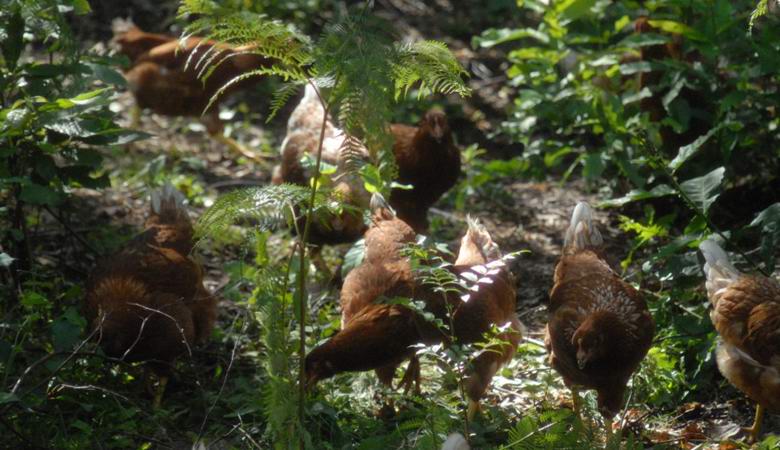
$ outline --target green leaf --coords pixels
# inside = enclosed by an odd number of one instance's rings
[[[698,137],[694,142],[680,148],[676,157],[670,162],[668,166],[673,172],[680,168],[683,164],[696,154],[709,139],[722,128],[723,124],[720,124],[702,136]]]
[[[90,6],[88,0],[72,0],[72,4],[74,9],[75,14],[80,15],[84,15],[89,13],[92,11]]]
[[[365,239],[360,239],[359,241],[355,242],[345,255],[341,269],[342,278],[345,278],[349,272],[361,264],[365,255]]]
[[[55,206],[61,202],[61,198],[59,193],[46,186],[31,183],[23,186],[21,192],[20,198],[25,202],[37,205],[44,205]]]
[[[34,291],[25,291],[22,296],[21,301],[22,305],[31,309],[35,309],[35,307],[42,306],[48,307],[51,306],[49,300],[45,297],[38,293]]]
[[[780,231],[780,203],[775,203],[770,206],[759,213],[754,220],[750,223],[749,227],[756,227],[760,226],[764,231],[771,232],[776,232]]]
[[[561,19],[565,20],[574,21],[590,13],[597,0],[564,0],[557,5],[556,8],[560,15]]]
[[[648,20],[649,25],[667,33],[680,35],[693,40],[701,41],[705,39],[698,31],[682,23],[669,20]]]
[[[87,63],[86,66],[90,69],[97,79],[107,84],[113,85],[117,87],[125,87],[127,83],[125,77],[120,73],[107,65],[95,63]]]
[[[17,5],[10,17],[8,22],[5,26],[5,33],[6,37],[2,43],[2,52],[6,65],[10,71],[13,71],[16,67],[24,45],[23,39],[24,33],[24,20],[21,14],[21,8]]]
[[[600,178],[605,168],[605,165],[601,153],[589,153],[585,158],[583,164],[583,175],[587,179],[592,181]]]
[[[706,214],[710,207],[715,201],[719,195],[719,189],[725,173],[725,167],[720,167],[703,176],[688,180],[680,184],[682,191],[694,204],[702,213]]]
[[[19,401],[19,399],[15,394],[8,392],[0,392],[0,404],[4,404]]]
[[[549,36],[533,28],[511,29],[507,28],[499,29],[495,29],[491,28],[483,32],[480,36],[476,36],[472,38],[472,47],[476,48],[481,47],[486,48],[495,46],[503,43],[528,37],[533,38],[542,43],[548,44],[550,40]]]
[[[74,323],[73,317],[67,317],[67,315],[55,320],[52,324],[51,332],[55,351],[68,351],[73,349],[75,345],[79,342],[82,329],[79,323]]]
[[[632,202],[654,198],[658,198],[675,194],[675,190],[671,187],[665,184],[661,184],[654,187],[649,191],[642,189],[636,189],[629,192],[625,196],[608,200],[599,204],[599,207],[619,207]]]

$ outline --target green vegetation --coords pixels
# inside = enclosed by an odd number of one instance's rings
[[[554,222],[547,219],[525,224],[511,206],[520,190],[543,184],[533,209],[566,220],[573,204],[546,203],[553,189],[566,189],[567,198],[593,198],[611,219],[606,237],[626,280],[646,294],[657,328],[654,346],[630,383],[620,441],[605,442],[593,392],[585,395],[585,421],[571,412],[569,391],[548,364],[542,340],[545,308],[518,300],[522,320],[530,328],[513,361],[496,374],[478,419],[466,422],[461,379],[474,355],[486,345],[420,347],[423,374],[422,396],[382,388],[372,372],[343,374],[321,382],[311,393],[303,390],[303,356],[339,330],[338,292],[312,261],[311,248],[303,244],[316,217],[345,208],[330,182],[333,169],[316,158],[307,161],[314,175],[310,186],[270,185],[270,166],[235,159],[194,132],[188,119],[172,119],[148,133],[127,129],[121,59],[75,39],[74,28],[93,17],[87,0],[6,0],[0,14],[0,335],[0,430],[8,448],[186,448],[438,449],[451,432],[468,433],[472,448],[536,449],[541,448],[718,448],[749,448],[745,443],[704,429],[712,423],[749,425],[751,403],[718,374],[713,353],[717,335],[710,321],[697,245],[710,235],[726,242],[741,269],[768,274],[775,272],[780,241],[780,116],[780,27],[766,0],[659,0],[651,3],[626,0],[488,1],[481,7],[439,11],[423,2],[360,2],[350,7],[324,0],[182,1],[177,19],[185,32],[251,48],[274,63],[239,77],[263,77],[266,110],[258,111],[249,96],[223,108],[234,132],[276,156],[288,114],[306,84],[317,89],[324,107],[353,138],[343,152],[368,191],[389,195],[396,173],[387,123],[412,123],[432,104],[444,105],[461,145],[463,175],[432,216],[430,236],[407,249],[418,277],[442,290],[463,288],[444,271],[468,214],[488,218],[510,267],[551,265],[554,258],[539,241],[557,250],[563,234],[558,228],[530,245],[523,226],[535,233]],[[198,245],[209,286],[221,298],[219,318],[209,344],[180,361],[161,408],[154,411],[143,387],[143,366],[108,358],[95,344],[81,309],[87,276],[96,263],[137,232],[147,210],[148,189],[169,180],[184,193],[198,217]],[[323,250],[327,263],[345,273],[362,259],[362,241],[352,247]],[[769,416],[761,449],[780,449],[776,416]],[[223,60],[210,54],[193,62],[205,80]],[[550,289],[552,267],[546,279],[518,279],[518,286]],[[409,42],[397,27],[416,24],[423,38]],[[637,32],[635,22],[647,15],[651,31]],[[370,150],[369,162],[358,157],[360,141]],[[509,97],[508,106],[491,107],[491,101]],[[413,299],[389,299],[419,309]],[[492,143],[504,142],[509,156]]]

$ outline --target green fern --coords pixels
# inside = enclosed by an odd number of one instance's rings
[[[202,238],[220,233],[240,219],[249,219],[254,220],[258,229],[263,230],[273,229],[277,227],[289,218],[287,213],[308,200],[309,188],[302,186],[283,184],[234,190],[219,197],[217,201],[201,216],[196,227],[196,237]],[[331,206],[326,194],[321,193],[316,197],[315,208],[322,210]]]
[[[418,97],[423,97],[435,92],[446,94],[456,93],[462,96],[469,96],[472,90],[463,84],[462,77],[468,74],[462,67],[444,43],[436,41],[428,40],[400,45],[398,49],[399,63],[395,66],[396,88],[396,98],[407,95],[408,91],[419,82],[420,86]]]

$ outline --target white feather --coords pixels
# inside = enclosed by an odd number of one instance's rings
[[[730,261],[726,252],[713,240],[707,239],[698,246],[706,261],[703,268],[706,279],[705,285],[707,290],[708,296],[713,303],[717,303],[723,293],[730,284],[738,280],[742,274],[736,269]]]
[[[451,433],[443,444],[441,448],[443,450],[470,450],[471,448],[466,440],[462,434],[455,432],[456,433]]]
[[[155,214],[161,214],[163,206],[171,205],[178,209],[184,210],[184,202],[185,198],[183,194],[176,189],[170,182],[166,182],[163,187],[158,190],[153,191],[150,195],[151,210]]]
[[[593,213],[591,207],[585,202],[579,202],[576,206],[572,214],[570,224],[565,233],[564,248],[572,247],[576,249],[583,249],[589,247],[595,247],[603,244],[603,239],[599,231],[593,224]]]

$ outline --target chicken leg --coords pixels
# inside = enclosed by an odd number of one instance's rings
[[[168,382],[169,376],[159,376],[158,385],[154,396],[153,405],[153,409],[158,409],[160,408],[163,395]]]
[[[742,430],[749,434],[748,442],[752,444],[753,443],[757,442],[759,435],[760,437],[762,423],[765,410],[762,405],[758,404],[756,408],[756,412],[753,425],[750,427],[743,427]]]
[[[212,135],[214,139],[230,148],[230,149],[251,160],[258,163],[263,162],[263,158],[259,155],[241,144],[232,138],[228,137],[221,133],[217,133]]]

